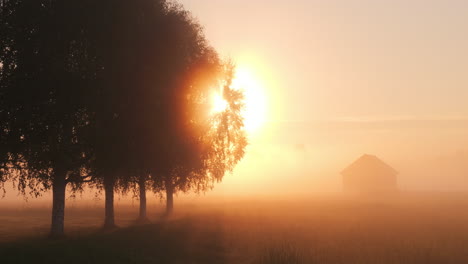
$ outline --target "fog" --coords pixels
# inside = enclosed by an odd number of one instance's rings
[[[244,158],[234,171],[225,175],[223,182],[215,184],[214,189],[206,193],[197,194],[193,193],[177,195],[179,201],[192,201],[203,200],[215,197],[227,199],[239,197],[275,197],[282,198],[340,194],[342,190],[342,177],[339,173],[363,154],[374,154],[398,171],[398,186],[400,190],[408,193],[423,192],[468,192],[468,120],[459,119],[447,120],[420,120],[408,119],[376,121],[369,120],[327,121],[303,123],[296,122],[282,123],[269,123],[250,138],[251,143]],[[42,197],[25,199],[12,189],[11,185],[7,185],[3,204],[18,203],[27,207],[39,205],[50,206],[50,192],[45,193]],[[69,205],[101,206],[103,202],[102,194],[95,190],[86,189],[82,194],[77,194],[77,199],[69,198]],[[115,204],[138,204],[138,200],[130,195],[119,196]],[[149,194],[149,204],[157,204],[163,202],[158,194]]]
[[[210,42],[224,56],[230,58],[242,69],[247,69],[261,85],[253,87],[257,97],[251,100],[249,107],[266,112],[263,122],[256,131],[249,133],[249,143],[245,156],[232,173],[228,173],[206,193],[178,193],[175,203],[262,198],[293,199],[299,197],[334,196],[343,194],[341,171],[365,153],[374,155],[398,171],[397,179],[399,191],[406,193],[448,193],[468,192],[468,117],[466,79],[466,34],[460,34],[466,27],[466,3],[462,1],[430,1],[425,5],[420,1],[298,1],[286,6],[280,1],[242,1],[238,0],[208,1],[181,1],[201,23]],[[51,206],[51,191],[44,192],[39,198],[19,195],[11,183],[7,183],[1,204],[26,208]],[[67,191],[67,206],[103,207],[103,192],[85,187],[84,192],[73,195]],[[138,206],[138,199],[131,194],[116,196],[116,205]],[[160,195],[148,192],[149,207],[164,204]],[[255,108],[259,98],[265,101],[265,109]]]
[[[241,194],[248,196],[264,194],[279,196],[290,194],[312,195],[319,193],[340,193],[342,189],[340,171],[365,153],[375,155],[397,170],[399,188],[403,191],[455,192],[468,190],[468,139],[467,76],[463,71],[466,67],[468,53],[464,47],[468,40],[463,33],[467,25],[465,1],[355,1],[334,0],[298,1],[287,5],[280,1],[246,1],[242,0],[202,1],[183,0],[205,26],[206,34],[213,44],[243,67],[252,67],[263,83],[268,106],[268,123],[251,138],[247,154],[232,175],[227,175],[222,183],[217,185],[212,194],[227,196]]]
[[[405,120],[369,120],[329,121],[302,123],[271,123],[264,131],[265,136],[252,143],[244,160],[232,175],[227,175],[224,182],[215,188],[214,192],[234,194],[238,192],[252,195],[262,193],[284,195],[288,193],[310,194],[328,192],[341,192],[341,171],[363,154],[375,155],[397,170],[399,188],[403,191],[468,191],[468,120],[458,119],[449,120],[437,119],[418,120],[407,119]]]
[[[0,263],[250,263],[254,264],[307,263],[408,263],[468,263],[468,103],[468,18],[468,0],[296,0],[292,1],[252,0],[117,1],[110,6],[104,1],[96,6],[93,1],[45,2],[0,0],[0,104],[0,140],[0,259]]]

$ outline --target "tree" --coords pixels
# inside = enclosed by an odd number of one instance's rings
[[[151,106],[157,103],[158,89],[162,89],[160,78],[164,73],[164,63],[159,60],[160,54],[164,54],[168,47],[160,44],[166,30],[161,22],[165,9],[165,1],[150,0],[122,1],[100,1],[92,6],[93,13],[88,16],[90,37],[94,42],[92,46],[95,50],[97,75],[96,80],[93,84],[96,88],[91,96],[96,99],[91,102],[89,108],[93,114],[91,119],[94,129],[93,147],[95,155],[91,166],[93,171],[104,188],[105,192],[105,228],[115,228],[114,211],[114,192],[116,188],[128,189],[133,183],[135,177],[148,174],[145,164],[145,151],[150,148],[158,148],[152,143],[156,134],[152,135],[145,131],[150,126],[157,127],[157,120],[151,116],[160,114]]]
[[[161,90],[157,97],[160,99],[155,112],[160,113],[158,120],[159,127],[155,127],[145,130],[157,136],[154,143],[156,152],[150,152],[148,164],[152,165],[150,172],[153,176],[152,186],[154,190],[166,190],[167,212],[171,213],[173,205],[173,193],[179,190],[186,190],[188,175],[202,166],[202,154],[203,146],[200,139],[203,132],[202,125],[206,125],[207,111],[206,105],[212,87],[218,85],[222,63],[214,49],[209,45],[203,33],[202,27],[181,6],[173,5],[169,7],[164,21],[167,25],[168,31],[165,36],[165,45],[170,48],[166,50],[165,56],[160,57],[164,62],[166,73],[162,79],[167,88]]]
[[[138,197],[139,201],[139,213],[138,217],[136,221],[139,223],[148,223],[149,221],[147,214],[147,193],[148,187],[152,187],[148,183],[152,181],[152,175],[146,173],[140,172],[140,173],[136,172],[130,175],[129,173],[130,177],[121,178],[116,184],[117,189],[123,194],[132,193],[133,197]]]
[[[197,192],[203,192],[213,187],[213,183],[221,181],[226,172],[232,172],[235,166],[244,156],[247,143],[242,115],[243,101],[243,93],[231,87],[232,79],[234,75],[234,66],[228,63],[223,66],[223,70],[218,74],[217,83],[221,88],[223,97],[226,103],[226,108],[218,113],[209,113],[212,107],[211,102],[205,100],[200,102],[199,98],[209,91],[204,84],[198,92],[200,96],[195,96],[195,100],[188,102],[192,113],[187,126],[191,127],[192,135],[178,140],[183,144],[176,147],[173,155],[177,157],[173,159],[169,173],[158,179],[163,181],[162,185],[166,192],[166,214],[171,214],[173,210],[173,194],[179,191],[186,192],[190,190]]]
[[[64,2],[55,0],[22,1],[18,0],[1,1],[0,34],[0,145],[1,182],[9,178],[16,180],[22,193],[29,187],[35,196],[52,187],[53,201],[51,236],[62,236],[63,232],[66,186],[71,184],[72,190],[79,190],[83,184],[92,181],[105,188],[105,227],[111,228],[115,226],[113,201],[115,188],[126,190],[139,186],[142,218],[146,216],[145,191],[148,179],[157,190],[165,188],[170,200],[175,191],[185,190],[206,184],[210,180],[220,180],[225,171],[240,159],[229,160],[233,153],[221,147],[237,148],[241,154],[245,145],[239,131],[234,138],[232,132],[242,130],[242,121],[238,113],[232,110],[213,119],[208,115],[207,98],[211,87],[219,85],[224,79],[223,63],[207,42],[200,25],[179,5],[162,0],[110,0],[94,1],[79,0]],[[241,96],[231,98],[237,107]],[[231,125],[233,120],[241,120],[235,126]]]
[[[90,74],[81,68],[82,61],[87,56],[84,51],[78,12],[81,8],[80,1],[71,1],[65,4],[60,1],[30,1],[8,0],[1,5],[0,39],[1,85],[2,109],[0,115],[2,127],[2,144],[5,148],[2,152],[1,163],[9,165],[11,169],[2,171],[8,176],[16,177],[20,191],[25,192],[26,187],[30,187],[34,195],[39,195],[41,191],[52,188],[53,196],[51,236],[62,236],[64,232],[65,191],[68,184],[72,184],[74,190],[79,189],[81,184],[89,180],[86,165],[89,155],[86,139],[90,133],[84,101],[87,93],[83,88],[87,85],[85,77]]]
[[[218,54],[207,42],[201,26],[185,11],[179,6],[175,6],[167,16],[172,34],[168,39],[174,39],[178,45],[172,45],[170,60],[166,64],[171,74],[167,76],[170,87],[157,97],[165,99],[158,113],[168,113],[166,119],[162,118],[158,124],[163,124],[158,131],[146,130],[159,135],[156,139],[163,139],[156,143],[158,152],[152,156],[154,168],[150,172],[158,176],[154,178],[153,186],[155,190],[165,190],[167,201],[167,214],[171,213],[173,206],[173,194],[178,191],[187,191],[191,189],[207,190],[213,181],[221,180],[225,172],[231,170],[242,157],[247,143],[243,129],[243,119],[241,113],[243,99],[241,91],[234,90],[230,87],[234,72],[234,67],[220,60]],[[229,103],[224,112],[214,115],[210,114],[212,106],[210,98],[214,87],[223,87],[225,100]]]
[[[194,114],[196,107],[200,108],[200,98],[206,98],[212,85],[219,85],[219,81],[222,64],[215,51],[208,45],[200,25],[180,6],[164,2],[157,5],[151,5],[156,1],[143,0],[134,2],[117,1],[106,14],[104,21],[111,21],[109,28],[95,28],[96,35],[100,35],[104,40],[92,45],[98,50],[101,72],[97,77],[103,85],[95,91],[98,91],[95,110],[96,138],[96,161],[94,171],[101,175],[106,195],[106,226],[114,227],[113,212],[113,192],[116,187],[126,192],[129,188],[138,188],[140,192],[141,212],[139,217],[144,218],[146,214],[145,195],[146,181],[144,177],[151,175],[152,186],[173,193],[172,186],[181,189],[190,173],[202,166],[201,123]],[[111,41],[116,29],[119,29],[117,44]],[[207,118],[206,114],[202,120],[205,125]]]
[[[3,171],[7,169],[8,154],[6,151],[6,132],[8,128],[8,124],[5,122],[1,122],[0,125],[0,187],[5,194],[4,183],[7,180],[8,174]],[[0,30],[0,46],[1,54],[5,54],[6,43],[6,39],[2,38],[1,37],[5,35],[5,29],[4,20],[7,15],[5,12],[6,10],[4,1],[2,0],[0,3],[0,25],[1,23]],[[5,56],[0,56],[0,92],[4,90],[3,87],[5,85],[5,81],[6,77],[4,72],[4,64]],[[8,112],[4,109],[0,107],[0,120],[4,121],[8,119]],[[4,105],[4,96],[0,93],[0,105]],[[5,64],[9,64],[6,61]]]
[[[226,172],[232,172],[236,165],[243,157],[245,153],[245,149],[248,144],[244,128],[244,119],[242,115],[242,111],[244,106],[244,97],[243,92],[232,87],[232,83],[235,73],[235,67],[231,64],[227,64],[225,70],[225,81],[222,90],[222,97],[226,104],[225,109],[218,113],[216,113],[210,121],[208,131],[202,139],[208,146],[205,157],[205,166],[202,171],[202,175],[206,174],[202,181],[208,183],[201,185],[209,187],[212,182],[221,181]]]
[[[226,82],[226,74],[233,72],[224,71],[222,62],[213,48],[208,44],[201,27],[182,6],[165,1],[145,0],[136,1],[103,1],[93,8],[95,12],[92,19],[88,18],[92,40],[97,42],[91,45],[96,51],[97,72],[95,95],[96,99],[89,108],[93,114],[91,121],[95,128],[93,172],[100,178],[105,190],[106,200],[106,209],[105,226],[113,228],[114,224],[113,195],[115,188],[125,191],[138,188],[140,196],[140,219],[146,218],[146,180],[150,180],[154,190],[166,189],[168,200],[168,209],[172,208],[172,196],[174,191],[191,189],[194,179],[221,179],[220,171],[234,166],[234,162],[215,171],[212,165],[227,161],[232,153],[223,149],[224,158],[215,160],[211,153],[218,153],[222,148],[207,147],[206,133],[214,134],[215,130],[209,128],[209,103],[207,99],[212,88]],[[225,133],[219,137],[233,134],[233,130],[239,130],[231,143],[243,151],[246,141],[241,131],[243,125],[240,112],[226,111],[224,115],[226,125],[234,115],[240,122],[235,126],[229,125],[215,131]],[[230,97],[234,105],[241,105],[242,96]],[[208,159],[212,168],[207,170]],[[101,19],[109,23],[98,24]],[[197,180],[198,187],[203,181]],[[212,143],[217,144],[213,138]]]

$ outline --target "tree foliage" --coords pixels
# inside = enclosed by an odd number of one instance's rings
[[[7,158],[10,165],[23,172],[18,174],[19,187],[24,188],[23,180],[33,182],[35,187],[48,189],[58,171],[66,175],[66,181],[72,183],[81,183],[85,174],[84,166],[89,155],[87,143],[83,141],[90,133],[85,106],[86,94],[83,89],[86,85],[86,73],[81,69],[82,61],[86,55],[81,48],[80,27],[76,22],[78,18],[72,1],[68,4],[59,4],[54,1],[19,1],[9,0],[2,6],[1,47],[1,84],[2,108],[1,112],[2,134],[2,141],[5,146],[2,157],[3,163]]]
[[[49,0],[9,0],[0,2],[0,185],[10,178],[23,194],[29,189],[35,196],[52,187],[53,193],[52,233],[63,234],[63,224],[66,186],[71,185],[73,190],[80,190],[85,182],[106,189],[106,221],[113,225],[113,195],[115,188],[124,192],[148,186],[154,191],[170,190],[171,194],[178,191],[204,191],[210,188],[213,182],[221,180],[226,172],[231,171],[243,156],[247,142],[243,129],[243,119],[241,113],[243,97],[241,92],[231,88],[234,66],[221,60],[216,52],[209,44],[199,23],[181,6],[171,1],[159,0],[73,0],[69,1]],[[228,106],[223,112],[212,114],[210,97],[213,90],[221,87]]]

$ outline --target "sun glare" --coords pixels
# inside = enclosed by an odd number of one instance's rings
[[[212,98],[212,102],[213,106],[212,111],[214,113],[218,113],[223,111],[227,108],[228,104],[223,98],[223,97],[221,93],[213,93]]]
[[[265,121],[266,107],[266,101],[265,97],[263,93],[263,88],[260,82],[253,73],[250,69],[241,67],[237,69],[235,77],[232,84],[233,88],[243,90],[245,96],[244,117],[245,127],[247,131],[251,133],[259,129]]]
[[[245,105],[243,111],[245,130],[251,134],[259,129],[265,121],[266,111],[266,99],[263,92],[263,88],[261,83],[249,68],[245,67],[237,67],[234,79],[232,83],[232,88],[240,90],[244,92],[244,101]],[[221,92],[217,92],[212,95],[212,103],[213,105],[212,112],[216,113],[224,111],[227,107],[227,103],[223,98]]]

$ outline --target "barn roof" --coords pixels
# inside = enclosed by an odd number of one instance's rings
[[[390,173],[396,175],[399,173],[393,168],[374,155],[365,154],[362,156],[346,168],[341,172],[342,175],[347,174],[354,174],[354,173],[358,174],[364,171],[371,171],[385,173]]]

